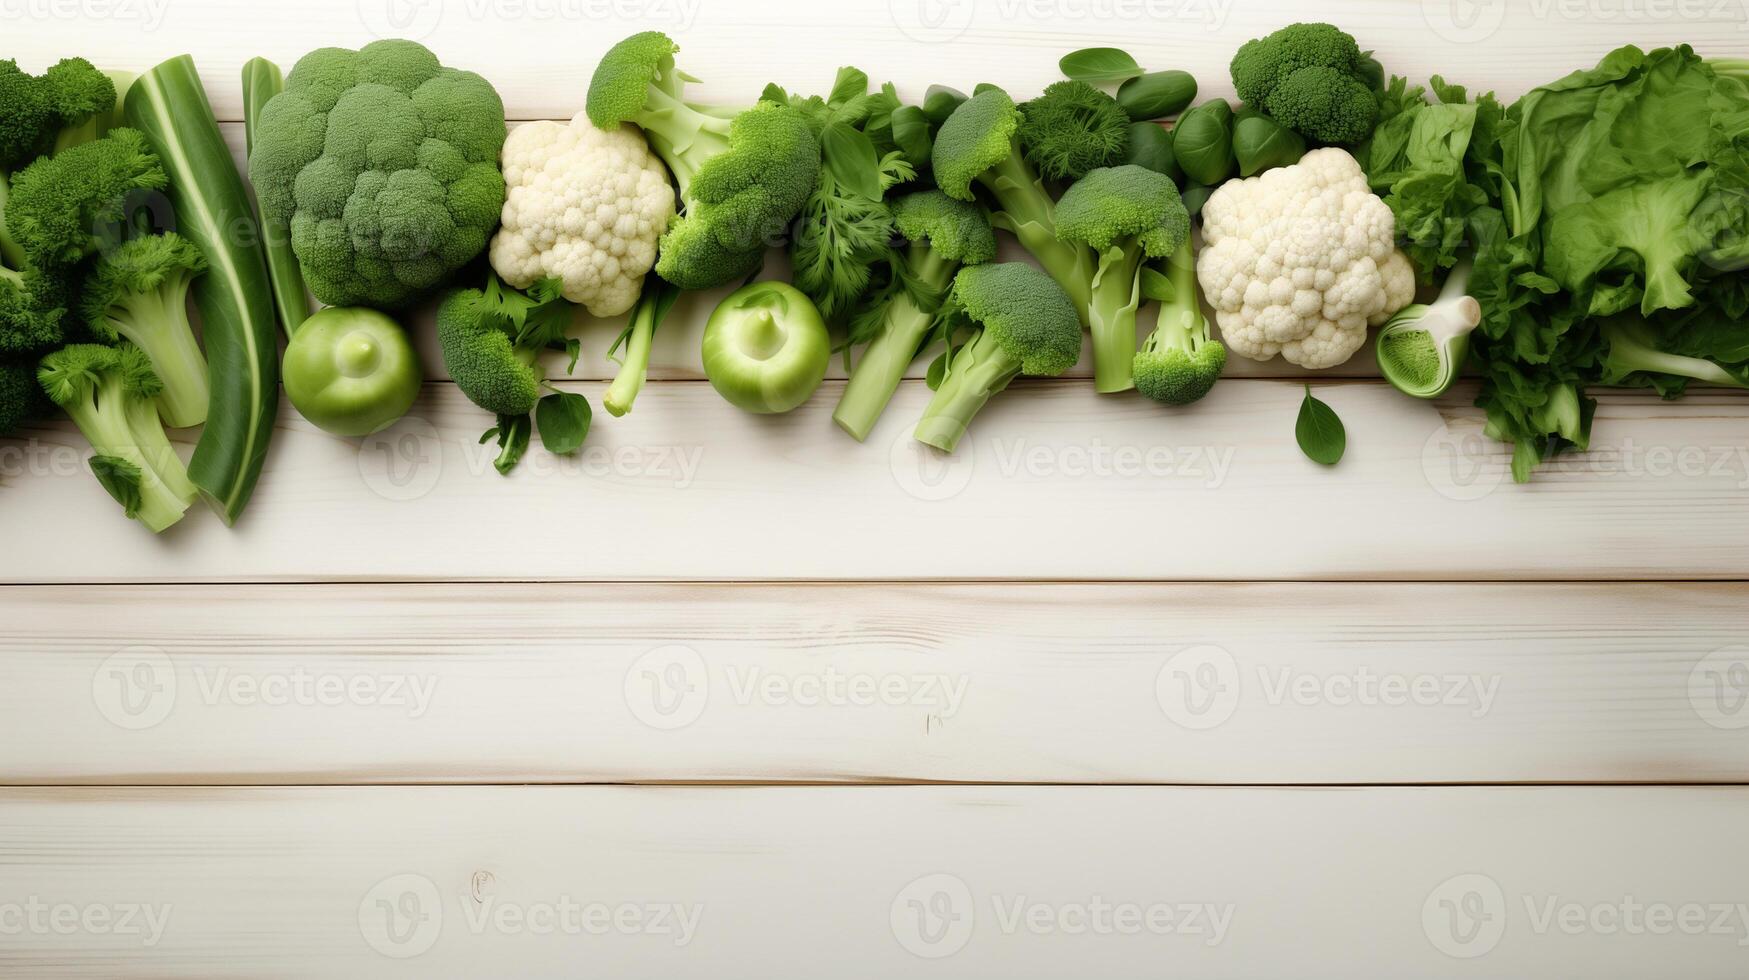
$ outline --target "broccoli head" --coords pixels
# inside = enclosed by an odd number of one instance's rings
[[[1144,259],[1169,256],[1191,237],[1190,217],[1172,178],[1153,170],[1131,164],[1094,170],[1064,193],[1057,212],[1058,231],[1064,240],[1089,246],[1099,258],[1091,283],[1089,318],[1095,361],[1096,386],[1100,392],[1118,392],[1134,387],[1133,366],[1136,353],[1136,320]]]
[[[1083,81],[1061,81],[1048,86],[1042,95],[1024,104],[1018,138],[1026,157],[1046,180],[1077,181],[1092,170],[1121,162],[1128,154],[1130,139],[1130,118],[1116,99]]]
[[[545,377],[539,365],[540,354],[549,348],[570,349],[575,343],[568,336],[576,307],[562,299],[562,282],[553,278],[536,282],[526,294],[504,287],[494,274],[483,289],[455,290],[444,299],[437,312],[437,333],[446,369],[460,390],[478,406],[502,418],[526,416],[535,409]]]
[[[1369,137],[1380,111],[1374,83],[1377,68],[1359,48],[1354,38],[1330,23],[1298,23],[1244,44],[1233,58],[1230,68],[1235,87],[1243,102],[1265,111],[1284,126],[1318,142],[1334,145],[1351,145]]]
[[[164,389],[158,401],[166,424],[180,429],[205,422],[210,394],[207,364],[187,314],[187,296],[194,279],[204,273],[208,265],[198,245],[173,233],[135,238],[103,256],[84,282],[80,306],[83,319],[97,338],[111,344],[125,339],[144,352]]]
[[[732,121],[737,112],[705,109],[684,101],[685,84],[698,80],[676,68],[674,55],[680,48],[666,35],[655,30],[629,36],[610,49],[598,64],[587,95],[586,113],[597,128],[613,129],[627,123],[636,124],[675,177],[683,199],[688,193],[692,179],[706,161],[729,151]]]
[[[1187,237],[1166,262],[1167,272],[1162,276],[1149,269],[1144,272],[1144,294],[1161,303],[1158,324],[1134,359],[1135,386],[1144,396],[1162,403],[1177,406],[1190,404],[1206,396],[1222,375],[1228,354],[1224,345],[1209,338],[1209,325],[1201,306],[1191,245]]]
[[[91,117],[112,112],[118,99],[112,80],[83,58],[68,58],[57,63],[39,77],[21,71],[14,60],[0,60],[0,175],[22,166],[50,148],[59,131],[80,125]]]
[[[891,206],[896,230],[910,243],[926,245],[933,254],[955,263],[974,265],[992,261],[996,253],[996,241],[988,215],[977,204],[951,198],[937,188],[909,194],[894,201]]]
[[[17,429],[22,424],[45,414],[49,406],[36,379],[36,359],[32,357],[10,357],[0,354],[0,437]]]
[[[36,353],[61,344],[65,336],[64,277],[27,266],[22,272],[0,267],[0,355]]]
[[[198,493],[165,433],[155,401],[163,390],[145,354],[131,345],[116,347],[75,343],[44,356],[38,371],[38,381],[48,398],[66,412],[93,447],[92,470],[109,493],[122,504],[128,516],[157,532],[179,521]]]
[[[974,336],[952,352],[947,369],[914,435],[918,442],[952,453],[978,411],[1017,376],[1057,376],[1071,368],[1079,359],[1082,341],[1081,323],[1067,294],[1048,275],[1027,263],[999,263],[964,267],[957,275],[942,314],[953,328],[970,328]]]
[[[5,214],[6,225],[30,263],[46,269],[78,264],[119,236],[119,227],[136,193],[162,189],[167,185],[166,173],[139,131],[124,128],[112,130],[105,138],[67,148],[53,156],[41,158],[14,175]]]
[[[355,51],[330,47],[310,52],[295,65],[282,90],[262,107],[248,167],[265,219],[289,226],[292,247],[311,291],[326,305],[394,309],[407,305],[481,253],[499,219],[507,190],[497,162],[507,134],[502,100],[490,84],[477,74],[444,67],[430,51],[415,42],[385,39]]]
[[[662,238],[656,271],[661,278],[683,290],[714,288],[751,274],[759,265],[767,248],[781,239],[813,191],[819,177],[820,146],[805,116],[793,107],[764,102],[734,117],[728,150],[703,162],[692,179],[685,196],[685,211]]]

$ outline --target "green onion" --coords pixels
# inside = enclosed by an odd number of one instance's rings
[[[247,191],[219,129],[193,60],[185,55],[164,62],[139,78],[129,92],[124,113],[128,125],[144,133],[170,177],[168,196],[176,218],[176,231],[200,247],[211,268],[191,290],[203,324],[203,335],[211,376],[211,400],[208,418],[189,466],[189,475],[227,524],[234,523],[249,501],[265,459],[279,398],[277,363],[278,343],[273,293]]]
[[[311,309],[301,270],[290,243],[289,226],[261,215],[260,222],[266,261],[272,282],[274,297],[281,324],[288,338],[310,317]],[[244,65],[242,77],[247,152],[253,152],[260,113],[268,100],[284,89],[283,76],[278,65],[258,56]]]

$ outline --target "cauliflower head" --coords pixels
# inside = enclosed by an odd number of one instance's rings
[[[629,311],[638,299],[644,278],[656,262],[659,241],[676,212],[676,198],[663,163],[652,153],[642,135],[628,125],[605,130],[594,126],[586,113],[580,113],[567,125],[545,121],[517,127],[504,144],[502,163],[508,190],[500,228],[489,247],[492,267],[504,281],[522,290],[545,278],[560,279],[565,300],[584,306],[593,317],[612,317]]]
[[[1196,264],[1199,282],[1216,315],[1222,338],[1232,351],[1255,360],[1269,360],[1278,354],[1297,365],[1318,370],[1343,364],[1365,342],[1368,326],[1379,326],[1411,302],[1415,293],[1414,267],[1395,246],[1394,213],[1370,190],[1366,176],[1352,156],[1337,147],[1311,151],[1297,164],[1225,184],[1210,197],[1202,210],[1205,244]]]
[[[265,219],[289,226],[292,247],[311,291],[326,305],[395,309],[412,302],[483,251],[503,205],[505,188],[497,161],[507,133],[502,100],[490,84],[478,74],[443,67],[429,50],[411,41],[385,39],[356,50],[325,48],[310,52],[296,63],[284,86],[261,110],[248,167]]]

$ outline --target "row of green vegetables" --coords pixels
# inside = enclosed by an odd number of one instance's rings
[[[851,368],[833,419],[858,441],[870,435],[909,369],[926,361],[933,397],[913,432],[919,441],[951,453],[984,405],[1019,376],[1057,376],[1075,365],[1090,334],[1096,387],[1182,407],[1207,395],[1232,355],[1326,369],[1348,361],[1374,330],[1383,375],[1408,396],[1435,398],[1471,369],[1494,436],[1515,444],[1514,472],[1522,481],[1547,455],[1588,444],[1594,384],[1649,386],[1673,398],[1692,382],[1749,386],[1749,64],[1626,47],[1509,105],[1434,77],[1425,88],[1391,75],[1352,36],[1329,24],[1296,24],[1243,45],[1229,66],[1240,104],[1197,98],[1197,80],[1178,70],[1149,71],[1117,48],[1084,49],[1061,59],[1065,79],[1024,103],[988,83],[968,93],[932,86],[917,105],[847,67],[823,96],[769,87],[749,106],[708,105],[689,98],[674,42],[656,31],[630,36],[603,56],[575,119],[508,128],[493,86],[408,40],[310,52],[286,75],[259,58],[243,71],[252,207],[189,58],[172,60],[135,79],[70,58],[36,77],[0,61],[0,434],[54,407],[70,416],[95,447],[91,469],[131,515],[156,531],[175,523],[202,493],[229,522],[243,510],[261,468],[279,392],[278,325],[288,334],[282,377],[289,400],[314,425],[351,437],[385,428],[409,410],[421,384],[419,358],[392,314],[435,295],[437,337],[449,377],[488,414],[507,474],[538,437],[548,452],[577,452],[592,423],[589,402],[548,384],[546,351],[581,356],[576,314],[628,320],[610,352],[622,366],[601,400],[612,416],[630,412],[645,378],[654,335],[681,292],[738,286],[711,314],[701,351],[708,379],[730,404],[754,413],[788,412],[810,399],[839,352]],[[1346,442],[1340,419],[1308,393],[1295,429],[1309,457],[1334,464]],[[163,429],[205,424],[186,468]],[[1012,236],[1035,262],[998,262],[997,232]],[[760,278],[773,248],[788,252],[790,281]],[[200,313],[204,351],[187,319],[188,298]],[[1158,319],[1139,341],[1142,310]]]

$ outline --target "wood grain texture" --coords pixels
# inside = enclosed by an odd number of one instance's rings
[[[1735,845],[1749,811],[1749,790],[1688,788],[1392,789],[931,788],[781,789],[423,787],[398,789],[0,790],[0,854],[9,902],[70,909],[74,927],[0,936],[0,971],[28,977],[574,977],[579,974],[713,979],[821,975],[853,979],[904,976],[1049,978],[1154,975],[1212,977],[1739,976],[1749,963],[1743,907],[1749,857]],[[120,928],[125,907],[151,909],[157,941],[142,913]]]
[[[995,399],[951,459],[913,443],[908,432],[930,393],[909,381],[867,444],[854,443],[828,420],[840,386],[828,383],[805,409],[775,419],[730,411],[706,383],[653,385],[624,420],[600,415],[582,456],[562,460],[535,449],[508,480],[492,470],[494,447],[477,444],[490,420],[448,385],[433,385],[399,426],[361,443],[319,433],[285,407],[255,503],[235,530],[198,512],[158,539],[129,526],[84,468],[82,442],[69,427],[55,423],[4,445],[0,527],[17,554],[31,556],[0,571],[3,582],[378,580],[869,580],[968,579],[1165,580],[1742,578],[1749,570],[1749,451],[1741,446],[1749,402],[1731,393],[1698,393],[1672,405],[1640,392],[1604,395],[1591,454],[1551,467],[1527,487],[1510,483],[1506,448],[1480,437],[1481,419],[1463,390],[1436,404],[1412,403],[1377,381],[1319,388],[1348,425],[1350,451],[1338,468],[1323,469],[1302,456],[1291,434],[1303,387],[1287,382],[1229,381],[1193,409],[1170,413],[1136,397],[1101,397],[1079,382],[1022,383]],[[599,405],[600,384],[571,385]]]
[[[1291,783],[1749,781],[1749,709],[1729,683],[1732,663],[1749,664],[1739,625],[1749,588],[1741,585],[1215,585],[709,586],[519,584],[492,586],[276,586],[176,587],[0,588],[0,618],[15,624],[0,644],[0,782],[128,784],[458,782],[854,782]]]

